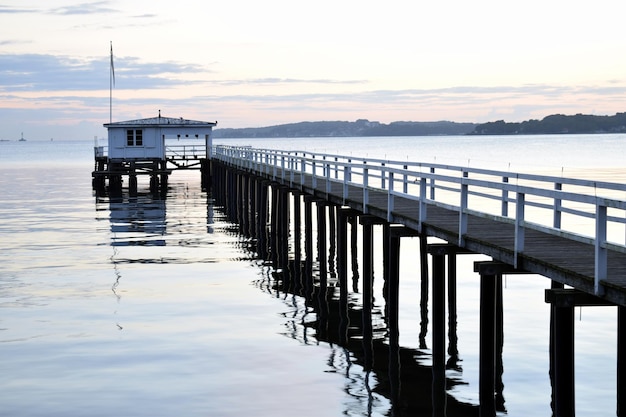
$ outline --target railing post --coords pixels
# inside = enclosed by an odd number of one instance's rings
[[[403,165],[403,170],[404,168],[405,172],[403,176],[403,192],[404,194],[408,194],[408,173],[406,172],[408,169],[408,165],[404,164],[406,165]]]
[[[502,190],[501,213],[502,217],[507,217],[508,215],[508,190],[504,189]],[[502,180],[503,184],[505,184],[509,183],[509,178],[507,177],[503,177]]]
[[[427,179],[424,177],[420,177],[420,192],[419,205],[418,232],[422,233],[422,223],[426,220],[427,216],[427,206],[426,202],[427,186]]]
[[[431,201],[435,201],[435,178],[434,180],[435,168],[433,167],[430,168],[430,173],[434,175],[430,177],[430,199]]]
[[[344,204],[346,202],[344,201],[348,198],[349,190],[348,181],[350,181],[351,171],[351,166],[347,164],[344,168],[343,179],[343,191],[342,196]]]
[[[275,153],[274,153],[272,158],[273,162],[272,165],[273,169],[272,178],[274,181],[276,180],[277,172],[278,159],[278,155]]]
[[[334,167],[335,175],[335,179],[338,179],[338,157],[335,157],[334,159],[335,163]]]
[[[330,195],[331,189],[331,171],[330,164],[328,163],[325,164],[326,168],[325,171],[326,175],[326,179],[325,190],[328,196],[329,193]]]
[[[367,206],[369,202],[368,177],[368,168],[364,166],[363,171],[363,212],[364,214],[368,214],[368,208]]]
[[[381,188],[383,189],[387,188],[385,186],[386,176],[384,168],[385,166],[385,162],[381,163]]]
[[[561,199],[557,198],[554,199],[553,223],[553,227],[557,229],[561,229],[561,213],[562,203]],[[558,191],[562,191],[562,184],[560,183],[555,183],[555,185],[554,189]]]
[[[301,162],[300,163],[300,181],[301,191],[303,190],[305,181],[306,161],[305,159],[307,154],[303,153]]]
[[[313,155],[313,159],[311,163],[312,167],[312,186],[314,190],[317,186],[316,167],[315,155]]]
[[[518,260],[519,254],[523,252],[524,250],[525,231],[524,226],[525,198],[525,194],[517,191],[516,202],[515,231],[514,252],[514,267],[518,269]]]
[[[281,155],[281,179],[284,183],[285,177],[285,167],[286,169],[285,162],[285,156],[283,155]]]
[[[596,225],[595,248],[594,288],[595,295],[603,295],[603,290],[600,281],[607,279],[607,258],[608,252],[606,247],[607,233],[607,206],[599,203],[596,204]]]
[[[388,197],[387,218],[387,222],[391,222],[392,218],[392,212],[394,209],[394,194],[393,196],[394,188],[394,177],[393,172],[389,172],[389,178]]]
[[[346,202],[347,197],[348,199],[348,189],[349,191],[348,184],[348,177],[346,171],[344,171],[343,176],[343,189],[341,195],[344,205]],[[343,169],[351,169],[348,166]]]
[[[468,184],[462,180],[460,194],[459,221],[459,227],[458,246],[463,247],[465,243],[464,238],[467,232],[468,222],[468,216],[467,212],[468,204]],[[462,174],[463,178],[467,178],[469,173],[464,170]]]

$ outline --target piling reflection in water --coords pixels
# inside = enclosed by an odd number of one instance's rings
[[[112,239],[111,246],[165,246],[165,239],[162,238],[166,233],[166,211],[165,200],[153,199],[151,195],[145,195],[129,196],[120,195],[109,199],[109,204]]]
[[[295,308],[284,334],[305,344],[325,342],[333,346],[328,364],[346,377],[346,392],[365,409],[371,410],[376,394],[386,396],[392,403],[389,416],[478,416],[478,406],[461,402],[448,394],[449,390],[463,381],[446,377],[446,366],[460,371],[455,330],[457,326],[450,325],[449,361],[433,361],[434,368],[420,364],[418,359],[427,354],[419,350],[404,348],[399,345],[398,312],[398,260],[389,260],[389,253],[399,254],[399,235],[386,224],[382,226],[386,236],[385,241],[397,246],[390,248],[386,245],[383,266],[384,291],[379,298],[374,295],[373,244],[373,228],[378,227],[379,221],[298,193],[269,182],[229,170],[216,170],[212,191],[218,205],[223,207],[227,216],[239,225],[239,233],[257,243],[248,247],[261,262],[264,277],[256,283],[261,290],[287,301]],[[428,297],[423,295],[420,346],[426,346],[428,319]],[[358,248],[359,226],[364,246]],[[359,265],[359,250],[363,253],[363,265]],[[428,277],[421,282],[428,291]],[[351,368],[355,365],[363,369],[358,372]],[[448,319],[455,324],[456,314]],[[351,266],[351,278],[349,274],[348,261]]]

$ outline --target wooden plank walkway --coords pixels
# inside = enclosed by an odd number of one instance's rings
[[[587,293],[594,295],[594,274],[595,248],[593,244],[585,243],[531,228],[525,228],[525,242],[524,249],[517,257],[517,266],[520,272],[539,274]],[[363,204],[363,188],[352,185],[347,185],[347,198],[344,198],[344,185],[340,182],[328,182],[318,176],[314,187],[312,174],[303,173],[304,181],[301,185],[301,173],[296,174],[298,178],[291,184],[289,171],[285,170],[283,180],[283,169],[276,167],[271,173],[248,170],[253,174],[310,194],[320,199],[338,205],[346,206],[404,226],[415,231],[419,231],[419,202],[413,199],[394,196],[394,207],[389,220],[387,209],[389,196],[387,190],[370,188],[367,209]],[[487,255],[498,261],[513,265],[515,261],[515,226],[510,222],[468,214],[467,232],[460,246],[473,252]],[[430,204],[427,207],[427,216],[421,227],[422,233],[439,238],[456,245],[459,241],[459,211]],[[602,281],[603,293],[600,298],[614,304],[626,306],[626,253],[608,249],[607,279]]]

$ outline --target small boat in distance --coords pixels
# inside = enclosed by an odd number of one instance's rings
[[[21,134],[21,138],[18,140],[22,142],[25,141],[27,140],[25,139],[24,139],[23,135],[23,131]]]

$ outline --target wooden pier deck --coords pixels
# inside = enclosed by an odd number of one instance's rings
[[[580,180],[429,164],[409,164],[405,162],[358,160],[353,157],[233,147],[217,147],[214,158],[225,164],[301,191],[334,204],[351,208],[426,235],[436,237],[469,251],[486,255],[516,268],[518,272],[539,274],[588,294],[593,302],[626,306],[626,245],[611,239],[616,229],[623,230],[626,223],[626,202],[614,196],[624,194],[626,185]],[[566,215],[576,220],[572,223],[591,221],[592,236],[584,235],[575,227],[563,228],[561,224]],[[539,217],[550,217],[551,225],[532,219],[529,211],[542,211]],[[475,200],[481,200],[477,209],[471,206]],[[497,207],[496,212],[486,207],[490,204]],[[373,180],[380,181],[380,185],[372,186]],[[575,191],[563,191],[567,186]],[[516,184],[509,182],[514,177]]]

